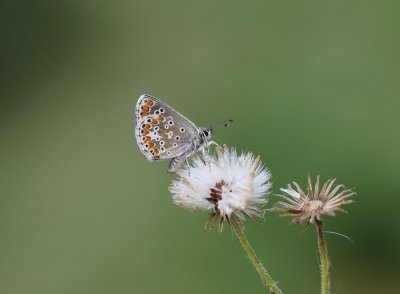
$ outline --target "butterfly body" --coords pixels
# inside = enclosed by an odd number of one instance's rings
[[[165,103],[158,99],[149,95],[145,94],[140,96],[137,102],[135,115],[136,121],[135,135],[139,148],[149,161],[171,159],[168,170],[168,172],[172,173],[176,172],[185,161],[189,157],[199,150],[203,149],[213,143],[210,139],[212,132],[211,128],[198,128],[195,124]]]

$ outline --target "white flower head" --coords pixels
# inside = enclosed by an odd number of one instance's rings
[[[237,154],[235,149],[228,149],[225,145],[224,148],[217,147],[216,150],[217,155],[206,154],[202,157],[198,156],[193,158],[191,164],[178,171],[179,179],[172,182],[169,188],[172,194],[173,201],[176,205],[193,210],[204,210],[210,212],[210,227],[212,227],[216,221],[219,221],[219,230],[222,230],[224,220],[230,221],[233,220],[242,225],[246,217],[253,219],[263,219],[263,213],[261,207],[267,203],[265,196],[269,191],[272,186],[270,182],[271,174],[266,168],[264,168],[258,157],[256,158],[250,153]]]
[[[317,177],[314,189],[310,177],[308,177],[307,189],[305,193],[296,182],[293,182],[295,189],[289,184],[287,189],[280,189],[284,194],[276,196],[283,198],[283,201],[279,201],[274,207],[273,209],[282,213],[282,216],[294,216],[293,222],[299,223],[306,220],[306,226],[309,224],[314,222],[314,220],[321,221],[322,215],[327,215],[334,216],[336,211],[345,211],[342,207],[343,205],[352,203],[353,200],[348,199],[356,193],[351,189],[347,189],[342,185],[334,185],[336,179],[331,179],[325,182],[320,190],[319,181],[320,177],[318,175]]]

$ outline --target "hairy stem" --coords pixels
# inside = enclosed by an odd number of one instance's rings
[[[230,223],[233,229],[241,243],[250,260],[256,269],[259,274],[262,281],[265,286],[269,287],[270,291],[270,294],[282,294],[282,291],[277,287],[276,283],[268,273],[256,255],[254,251],[246,237],[243,231],[241,224],[237,220],[231,219]]]
[[[318,237],[318,243],[320,258],[321,280],[321,293],[324,294],[329,294],[330,290],[329,269],[330,265],[327,248],[326,242],[324,237],[323,228],[323,222],[318,220],[316,220],[316,224]]]

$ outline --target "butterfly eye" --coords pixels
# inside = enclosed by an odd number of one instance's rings
[[[209,132],[206,130],[203,131],[204,135],[208,137],[209,136]]]

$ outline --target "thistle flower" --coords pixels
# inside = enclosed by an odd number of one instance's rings
[[[314,220],[321,221],[322,215],[327,215],[334,216],[336,211],[346,211],[340,207],[353,202],[353,200],[347,199],[356,193],[351,189],[347,189],[342,185],[334,185],[336,179],[331,179],[325,182],[321,190],[319,190],[319,175],[317,178],[314,190],[313,189],[310,177],[308,175],[308,181],[307,192],[305,193],[296,182],[292,182],[295,187],[294,190],[289,183],[287,189],[281,188],[280,190],[285,194],[276,196],[278,196],[284,199],[284,201],[280,201],[274,206],[273,210],[282,212],[282,216],[295,216],[293,222],[299,223],[306,220],[306,225],[314,222]],[[340,188],[345,190],[339,192]]]
[[[222,231],[223,225],[225,218],[228,222],[233,221],[242,226],[246,217],[253,219],[263,219],[263,213],[261,207],[268,202],[264,197],[268,192],[271,187],[270,178],[270,172],[264,168],[258,157],[256,158],[250,153],[244,153],[238,156],[234,148],[230,149],[225,146],[222,148],[217,146],[216,151],[217,155],[205,154],[202,157],[198,156],[193,159],[191,164],[178,171],[179,179],[173,182],[169,188],[173,198],[173,202],[179,206],[193,210],[202,210],[209,211],[210,215],[206,223],[212,228],[217,221],[219,221],[219,230]]]

